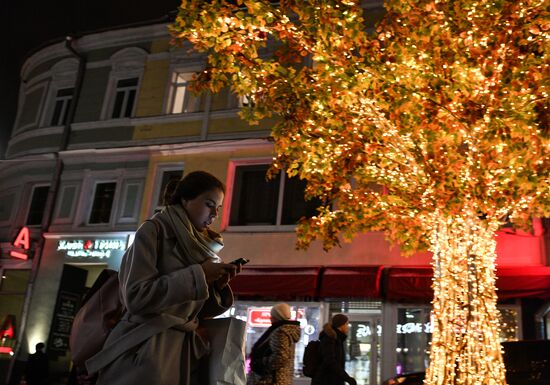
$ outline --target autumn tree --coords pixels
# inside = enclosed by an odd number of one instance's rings
[[[382,230],[406,252],[428,249],[433,253],[434,285],[434,324],[427,384],[506,384],[501,354],[495,286],[495,233],[506,221],[528,229],[531,218],[550,215],[549,191],[548,48],[550,25],[545,0],[482,0],[468,1],[392,0],[385,3],[386,12],[374,31],[365,27],[370,7],[352,0],[268,1],[183,1],[177,18],[171,29],[175,44],[190,41],[195,49],[207,53],[207,66],[197,79],[196,88],[216,91],[227,84],[237,94],[249,98],[240,115],[252,124],[272,115],[279,118],[271,133],[277,155],[272,167],[307,180],[307,196],[320,198],[324,203],[316,217],[302,221],[298,228],[298,247],[307,247],[313,239],[320,239],[327,249],[364,231]]]

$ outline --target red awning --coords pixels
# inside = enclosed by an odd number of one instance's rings
[[[550,299],[550,266],[539,266],[519,267],[507,267],[497,268],[497,292],[499,299],[524,298],[535,298]]]
[[[520,266],[516,267],[497,268],[497,295],[500,300],[519,298],[535,298],[550,299],[550,267],[546,266],[540,266],[523,267]],[[433,275],[431,267],[423,266],[410,266],[406,267],[388,267],[386,273],[384,289],[386,299],[395,300],[431,300],[433,297],[433,292],[431,288],[432,279]]]
[[[331,266],[323,269],[321,278],[319,296],[324,298],[331,297],[355,297],[380,298],[379,284],[380,276],[382,270],[381,266]]]
[[[231,287],[236,294],[241,297],[262,297],[281,298],[304,297],[317,297],[318,280],[321,266],[310,266],[306,267],[302,266],[245,266],[240,274],[231,281]]]
[[[385,283],[383,291],[386,299],[395,300],[431,300],[433,297],[433,291],[431,288],[433,273],[431,266],[407,266],[405,267],[392,267],[386,268],[385,277],[384,279]]]

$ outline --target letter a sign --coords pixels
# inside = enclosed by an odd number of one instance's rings
[[[14,247],[21,248],[26,251],[30,249],[30,240],[29,231],[27,227],[22,227],[13,244]],[[13,250],[9,253],[13,257],[25,260],[29,259],[28,258],[28,254]]]

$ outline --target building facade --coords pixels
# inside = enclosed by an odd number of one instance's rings
[[[233,284],[237,302],[228,314],[248,321],[247,352],[269,324],[268,307],[279,301],[287,301],[302,326],[302,337],[296,348],[295,384],[308,383],[301,373],[301,356],[308,341],[315,338],[333,313],[346,312],[352,323],[347,345],[348,369],[362,385],[374,385],[396,374],[423,370],[427,365],[431,331],[430,314],[431,284],[430,254],[422,253],[406,258],[378,232],[359,234],[353,242],[325,253],[317,242],[306,251],[295,250],[295,221],[314,212],[315,203],[303,199],[303,182],[282,175],[268,182],[264,176],[274,155],[269,136],[273,121],[262,121],[259,126],[249,126],[237,116],[240,108],[246,108],[248,101],[225,90],[196,96],[188,91],[192,76],[203,68],[206,59],[185,47],[171,48],[165,23],[107,31],[59,41],[31,54],[22,68],[18,113],[5,158],[0,165],[0,241],[1,251],[0,320],[2,324],[0,366],[6,375],[0,382],[18,381],[27,356],[38,342],[46,342],[54,377],[62,378],[70,369],[68,334],[82,295],[104,267],[116,269],[139,224],[162,205],[162,191],[167,182],[199,168],[213,173],[226,183],[227,189],[223,211],[215,227],[223,233],[225,246],[220,256],[228,261],[242,256],[252,260]],[[550,327],[550,268],[548,264],[546,221],[535,220],[531,234],[505,230],[498,233],[499,305],[503,321],[502,340],[548,338]]]

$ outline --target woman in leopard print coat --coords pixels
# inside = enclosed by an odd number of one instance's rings
[[[271,354],[264,358],[264,365],[266,369],[266,373],[262,374],[258,374],[252,371],[248,374],[247,385],[292,385],[293,381],[295,344],[300,338],[300,325],[298,321],[291,321],[290,308],[287,304],[281,303],[274,306],[271,310],[271,317],[272,325],[256,343],[255,347],[263,343],[268,343],[271,351]]]

